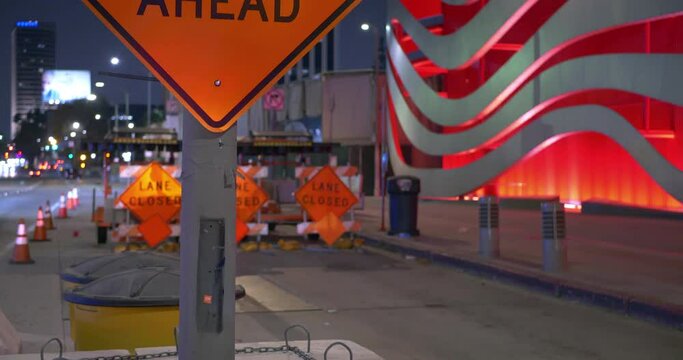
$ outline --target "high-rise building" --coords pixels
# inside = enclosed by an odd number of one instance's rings
[[[18,116],[23,119],[30,111],[42,106],[42,74],[46,70],[55,68],[56,48],[56,27],[54,23],[48,22],[41,22],[34,20],[18,21],[12,33],[11,50],[12,54],[11,65],[11,137],[14,138],[18,129],[14,119]]]

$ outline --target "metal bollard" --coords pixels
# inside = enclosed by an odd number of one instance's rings
[[[96,188],[93,188],[92,193],[92,206],[91,217],[92,221],[95,221],[96,205]]]
[[[499,232],[499,204],[498,197],[494,196],[486,196],[479,199],[479,230],[480,234],[479,241],[479,253],[482,257],[491,259],[500,257]]]
[[[567,265],[566,227],[564,205],[556,200],[552,202],[545,202],[541,204],[542,218],[542,231],[543,253],[543,270],[549,272],[559,272],[565,270]]]

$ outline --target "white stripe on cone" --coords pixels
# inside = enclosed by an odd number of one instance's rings
[[[26,245],[28,244],[28,240],[26,234],[26,228],[25,224],[19,224],[18,226],[17,237],[15,243],[17,245]]]

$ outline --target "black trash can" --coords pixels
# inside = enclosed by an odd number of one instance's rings
[[[417,228],[418,196],[420,192],[420,181],[418,178],[409,176],[396,176],[388,179],[387,189],[390,199],[390,228],[388,234],[408,237],[420,235]]]
[[[97,229],[97,242],[99,245],[106,244],[108,236],[108,227],[104,226],[98,226]]]

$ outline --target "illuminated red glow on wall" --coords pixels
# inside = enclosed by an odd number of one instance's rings
[[[647,207],[674,209],[682,209],[683,205],[664,191],[621,146],[606,136],[594,133],[573,133],[550,139],[486,186],[494,185],[501,196],[533,197],[538,196],[559,196],[563,201],[578,202],[589,200],[602,200]],[[586,89],[553,98],[534,108],[499,134],[479,147],[461,153],[442,156],[433,156],[423,153],[410,144],[397,118],[391,100],[389,107],[395,146],[400,159],[412,167],[454,169],[478,160],[497,147],[524,127],[548,112],[561,108],[588,104],[601,105],[618,113],[644,136],[662,156],[679,169],[683,171],[683,108],[678,106],[640,95],[613,89]],[[390,61],[390,68],[409,107],[421,123],[432,132],[446,134],[465,131],[485,121],[529,82],[549,68],[565,61],[591,55],[629,53],[683,53],[683,12],[609,28],[572,39],[548,52],[531,66],[476,117],[462,125],[446,127],[434,123],[421,113],[408,94]],[[422,77],[443,76],[445,80],[440,96],[453,99],[467,96],[486,82],[520,48],[526,36],[533,35],[547,19],[538,15],[534,21],[515,19],[519,24],[525,23],[530,33],[520,32],[521,26],[509,34],[516,36],[517,42],[498,42],[500,49],[491,46],[487,52],[480,52],[464,66],[449,70],[437,67],[431,61],[422,59],[413,64]],[[410,37],[402,33],[400,26],[394,21],[394,32],[407,54],[417,49]],[[471,17],[446,32],[446,19],[441,29],[429,29],[436,34],[444,34],[456,31],[469,21]],[[422,9],[431,17],[439,11],[434,2]],[[525,6],[549,5],[552,1],[536,0],[527,2]],[[422,0],[402,0],[415,8],[424,3]],[[494,55],[500,50],[508,53],[502,56]],[[470,74],[475,69],[478,77]],[[548,6],[544,16],[550,13]]]
[[[466,62],[454,69],[441,69],[437,72],[443,77],[444,89],[444,97],[456,99],[467,96],[482,86],[492,76],[513,56],[519,51],[522,47],[559,8],[564,4],[567,0],[527,0],[503,26]],[[474,3],[463,18],[457,18],[453,15],[458,11],[453,9],[443,10],[444,16],[444,22],[441,26],[429,28],[436,35],[448,35],[468,23],[471,19],[484,6]],[[394,21],[394,33],[406,54],[419,50],[409,34],[405,34],[398,22]],[[439,68],[428,60],[422,60],[424,63],[423,67]],[[451,14],[450,18],[445,14]]]
[[[683,53],[683,13],[677,13],[594,32],[566,42],[551,50],[536,61],[506,88],[476,116],[461,124],[444,127],[434,124],[443,133],[454,133],[467,130],[484,122],[506,103],[526,85],[548,69],[563,62],[582,57],[593,55],[636,53],[644,53],[679,54]],[[420,60],[420,73],[438,73],[444,70],[432,65],[427,65],[424,60]],[[418,108],[415,115],[429,122],[429,119],[419,115]],[[448,97],[448,92],[439,92],[443,96]],[[390,58],[391,70],[396,73]],[[637,105],[624,102],[624,106]],[[660,38],[666,38],[666,40],[654,40]],[[410,95],[404,91],[405,97]],[[647,110],[642,113],[651,114]]]
[[[653,208],[681,209],[683,205],[661,188],[623,148],[604,135],[593,133],[576,133],[552,141],[524,160],[515,165],[494,181],[500,196],[507,197],[530,197],[558,195],[562,201],[573,201],[600,200]]]

